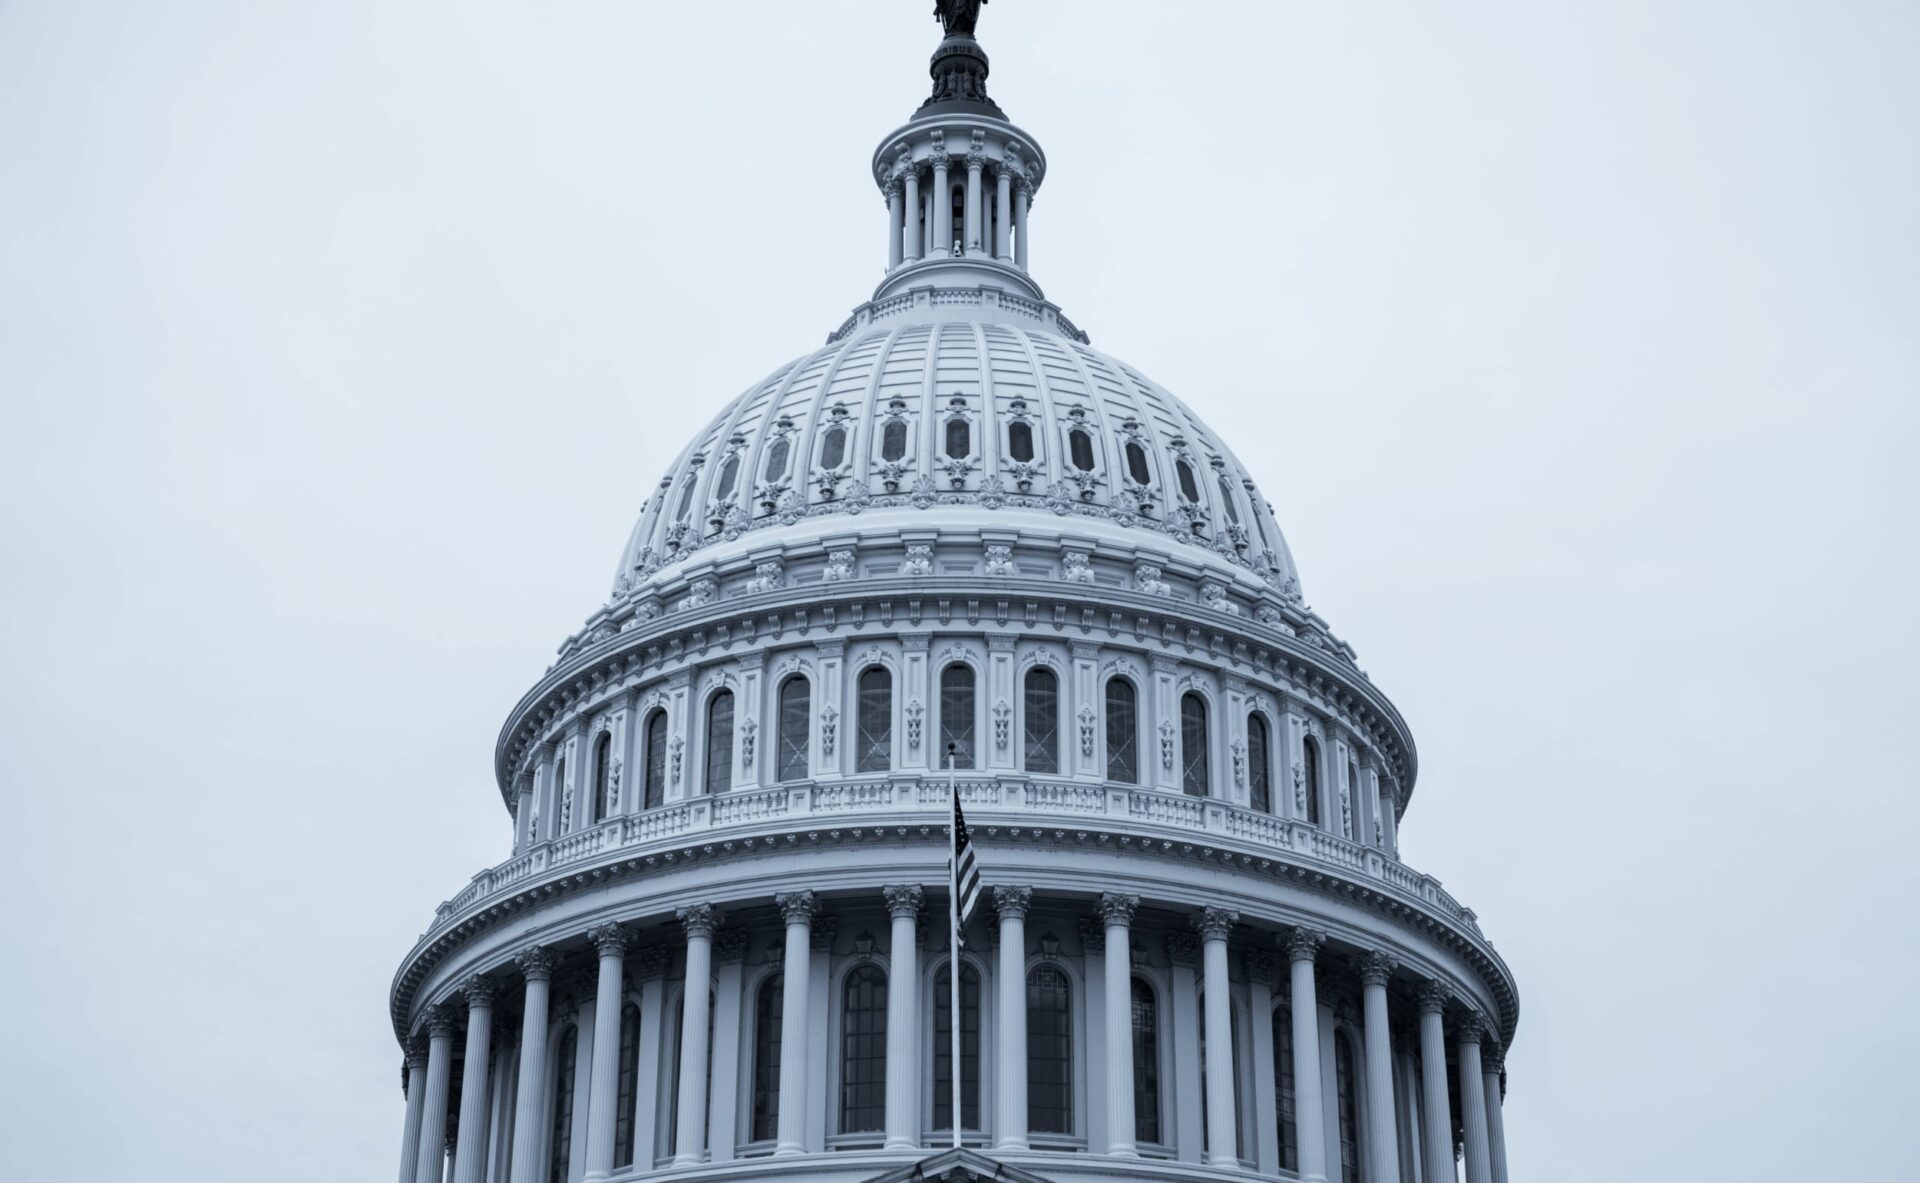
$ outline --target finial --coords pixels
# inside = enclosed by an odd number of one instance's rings
[[[936,0],[934,15],[941,21],[946,37],[965,36],[971,37],[974,33],[980,10],[987,0]]]

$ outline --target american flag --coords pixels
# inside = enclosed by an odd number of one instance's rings
[[[955,912],[956,942],[964,943],[960,935],[973,912],[982,890],[981,875],[967,824],[959,802],[957,787],[952,796],[952,812],[953,856],[950,868],[950,887],[958,904]]]

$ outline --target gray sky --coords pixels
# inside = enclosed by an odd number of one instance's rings
[[[1920,296],[1919,9],[1902,3],[1117,4],[998,0],[981,23],[997,100],[1048,148],[1052,169],[1033,216],[1035,274],[1095,342],[1169,386],[1235,442],[1287,528],[1308,594],[1409,718],[1423,759],[1403,853],[1479,912],[1523,990],[1506,1129],[1521,1180],[1908,1178],[1920,1039],[1912,750]],[[9,827],[0,885],[0,1177],[62,1182],[125,1166],[166,1181],[389,1177],[402,1113],[384,993],[395,964],[440,902],[510,840],[489,767],[498,723],[606,589],[637,505],[685,439],[741,388],[822,339],[880,278],[885,212],[864,170],[872,146],[919,103],[937,30],[925,3],[86,3],[0,3],[0,780]]]

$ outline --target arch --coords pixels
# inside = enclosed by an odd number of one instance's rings
[[[578,1050],[578,1027],[570,1024],[562,1033],[556,1055],[557,1072],[549,1130],[548,1183],[569,1183],[573,1118]]]
[[[839,469],[845,461],[847,452],[848,430],[844,425],[834,424],[828,428],[822,437],[819,456],[819,468],[830,472]]]
[[[842,986],[840,1104],[840,1133],[859,1133],[883,1130],[885,1123],[887,1017],[886,972],[875,964],[863,964],[848,972]]]
[[[892,746],[893,696],[891,671],[882,665],[874,664],[861,671],[856,682],[856,772],[884,772],[890,770],[892,762]]]
[[[1033,432],[1030,424],[1022,420],[1015,420],[1007,427],[1007,445],[1009,458],[1018,463],[1027,463],[1033,461],[1035,453]]]
[[[1322,824],[1320,751],[1318,742],[1312,735],[1302,735],[1302,772],[1308,824],[1318,826]]]
[[[733,766],[734,701],[733,691],[723,689],[711,696],[707,701],[704,758],[705,762],[704,791],[710,795],[731,791],[732,786]]]
[[[1207,706],[1204,698],[1196,691],[1189,691],[1182,696],[1180,707],[1181,763],[1181,789],[1188,795],[1204,797],[1208,795],[1210,780]]]
[[[1272,1045],[1274,1050],[1276,1082],[1276,1117],[1279,1134],[1280,1165],[1283,1170],[1298,1171],[1298,1131],[1296,1121],[1296,1087],[1293,1050],[1293,1027],[1290,1006],[1281,1003],[1272,1012]]]
[[[596,739],[593,752],[594,790],[587,820],[588,824],[605,819],[613,815],[611,764],[612,760],[612,737],[609,731],[601,731]]]
[[[1028,1130],[1034,1133],[1070,1134],[1073,1127],[1073,1050],[1071,982],[1059,966],[1047,962],[1033,967],[1027,977],[1027,1034]]]
[[[1076,428],[1069,431],[1068,435],[1069,449],[1069,457],[1073,467],[1082,472],[1090,472],[1094,470],[1096,463],[1094,454],[1092,436],[1088,431]]]
[[[1340,1183],[1360,1183],[1360,1160],[1355,1065],[1352,1042],[1345,1030],[1336,1029],[1334,1036],[1334,1050]]]
[[[953,661],[941,670],[939,688],[939,746],[936,755],[943,767],[950,747],[954,755],[954,767],[961,769],[977,769],[976,720],[977,700],[975,671],[963,661]]]
[[[1138,693],[1130,679],[1115,675],[1107,680],[1104,696],[1106,744],[1106,776],[1109,780],[1132,784],[1139,783],[1138,732]]]
[[[805,779],[808,774],[811,718],[809,681],[803,674],[793,674],[781,683],[777,695],[778,709],[775,780],[781,783]]]
[[[978,968],[963,959],[960,970],[962,1130],[980,1130],[981,1051],[982,1047],[982,979]],[[932,1063],[933,1128],[952,1130],[952,1038],[951,959],[938,968],[933,978],[934,1032]]]
[[[1037,665],[1026,673],[1024,682],[1022,732],[1025,771],[1032,773],[1056,773],[1060,772],[1059,697],[1059,678],[1049,667]]]
[[[1272,812],[1270,741],[1270,732],[1266,720],[1258,711],[1248,713],[1246,724],[1246,758],[1250,808],[1262,812]]]
[[[755,995],[754,1018],[750,1140],[755,1141],[771,1141],[778,1137],[779,1084],[784,992],[783,974],[775,972],[763,979]]]
[[[1160,1144],[1163,1140],[1161,1126],[1159,1010],[1154,988],[1143,978],[1136,976],[1131,980],[1131,1034],[1133,1046],[1135,1141],[1140,1144]]]
[[[664,802],[668,722],[666,709],[657,707],[647,716],[643,730],[645,753],[643,795],[643,809],[659,808]]]
[[[635,1158],[634,1136],[639,1064],[638,1057],[640,1026],[640,1008],[630,1000],[621,1007],[616,1097],[615,1136],[615,1167],[631,1166]]]

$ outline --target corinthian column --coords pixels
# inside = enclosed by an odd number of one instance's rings
[[[1327,937],[1322,932],[1296,927],[1282,941],[1290,963],[1291,1016],[1296,1102],[1295,1108],[1299,1174],[1302,1183],[1325,1183],[1327,1166],[1315,972],[1316,953]]]
[[[983,212],[982,172],[986,163],[985,152],[977,148],[968,153],[965,159],[967,170],[965,206],[965,248],[967,255],[983,251]]]
[[[922,889],[917,886],[888,886],[884,893],[891,920],[886,1072],[885,1149],[915,1149],[920,1077],[917,1064],[919,1039],[917,919],[922,900]]]
[[[416,1163],[415,1183],[440,1183],[444,1175],[447,1132],[448,1104],[451,1079],[451,1047],[457,1020],[455,1010],[443,1004],[434,1008],[429,1018],[430,1035],[426,1089]]]
[[[776,1155],[805,1154],[806,1091],[808,1076],[806,1056],[810,1023],[808,1015],[811,953],[811,925],[818,908],[813,891],[802,891],[775,896],[786,922],[782,977],[783,981],[781,1047]]]
[[[1465,1153],[1465,1183],[1492,1183],[1489,1159],[1487,1119],[1480,1051],[1485,1024],[1478,1011],[1468,1011],[1458,1024],[1455,1040]]]
[[[685,959],[678,1112],[674,1166],[700,1165],[703,1158],[706,1121],[710,988],[712,969],[712,938],[719,919],[711,906],[703,904],[680,909],[677,914],[687,935]]]
[[[1363,993],[1365,1055],[1365,1078],[1373,1183],[1399,1183],[1398,1145],[1394,1106],[1391,1039],[1389,1024],[1387,985],[1397,966],[1392,959],[1378,952],[1370,952],[1361,961]]]
[[[1012,178],[1008,168],[1003,165],[996,169],[995,226],[994,256],[999,259],[1006,260],[1011,252],[1011,186]]]
[[[904,214],[905,218],[903,254],[906,261],[916,261],[921,257],[923,246],[923,237],[919,175],[917,166],[909,164],[903,175],[904,189]]]
[[[1123,1157],[1137,1157],[1132,1024],[1130,925],[1140,899],[1134,894],[1107,893],[1100,898],[1100,910],[1105,930],[1104,967],[1105,1010],[1105,1047],[1108,1082],[1107,1095],[1108,1154]]]
[[[902,263],[904,215],[902,187],[898,176],[885,181],[884,190],[889,210],[889,270],[896,268]]]
[[[1496,1044],[1489,1044],[1482,1048],[1482,1067],[1489,1146],[1490,1172],[1493,1183],[1508,1183],[1502,1112],[1503,1098],[1502,1094],[1503,1050]]]
[[[514,1139],[511,1183],[539,1183],[541,1163],[538,1154],[541,1139],[534,1134],[541,1126],[545,1095],[550,980],[555,958],[546,948],[534,947],[519,954],[515,959],[525,979],[525,991],[514,1127],[517,1133]]]
[[[1029,258],[1027,227],[1032,190],[1032,186],[1025,177],[1018,177],[1016,181],[1013,216],[1015,263],[1022,270],[1027,270]]]
[[[595,944],[599,957],[590,1081],[584,1179],[590,1181],[605,1179],[612,1172],[614,1157],[614,1137],[617,1118],[617,1082],[625,954],[631,939],[625,925],[610,922],[590,930],[587,937]]]
[[[943,141],[935,140],[932,170],[933,257],[943,257],[953,253],[952,196],[949,181],[949,159]]]
[[[491,1015],[494,997],[494,984],[488,979],[475,974],[462,986],[468,1005],[468,1020],[455,1159],[455,1183],[483,1183],[486,1163],[485,1145],[489,1102]]]
[[[1236,911],[1211,907],[1203,909],[1195,918],[1195,928],[1201,933],[1204,988],[1204,1032],[1208,1053],[1205,1066],[1207,1094],[1208,1152],[1209,1166],[1238,1168],[1237,1101],[1231,1021],[1231,999],[1228,972],[1228,937],[1239,919]]]
[[[1444,1012],[1450,996],[1446,988],[1437,982],[1428,982],[1419,992],[1421,1059],[1424,1119],[1422,1139],[1426,1153],[1426,1181],[1432,1183],[1455,1178],[1448,1088],[1445,1069]]]
[[[1026,1149],[1028,1144],[1026,984],[1024,918],[1031,902],[1032,888],[998,885],[993,891],[999,918],[999,1004],[996,1017],[998,1022],[996,1148],[1003,1151]],[[969,173],[977,184],[978,170]]]
[[[427,1057],[425,1048],[416,1042],[410,1042],[405,1053],[405,1084],[406,1104],[401,1161],[398,1179],[399,1183],[415,1183],[420,1132],[426,1089],[425,1085]]]

